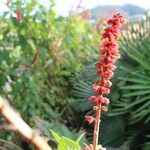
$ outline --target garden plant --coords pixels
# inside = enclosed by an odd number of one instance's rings
[[[6,0],[6,6],[9,9],[0,15],[0,115],[0,149],[7,150],[31,150],[35,149],[40,150],[103,150],[107,149],[132,150],[149,150],[150,146],[150,135],[149,131],[150,115],[150,94],[149,63],[150,15],[145,13],[144,18],[141,22],[132,22],[128,17],[126,26],[124,17],[118,12],[106,18],[102,18],[94,23],[89,22],[90,18],[90,12],[81,7],[82,0],[75,10],[71,10],[68,17],[58,16],[54,10],[55,0],[49,0],[50,7],[45,7],[36,0],[24,1],[26,0]]]

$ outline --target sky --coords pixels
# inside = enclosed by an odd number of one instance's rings
[[[98,5],[117,5],[130,4],[134,4],[147,9],[150,9],[150,0],[82,0],[82,6],[84,6],[86,8],[92,8]],[[72,8],[74,8],[78,5],[80,0],[56,0],[56,7],[55,7],[58,14],[61,15],[59,14],[63,15],[67,15],[69,10]],[[43,0],[45,1],[47,0]]]
[[[98,5],[122,5],[127,3],[129,4],[133,4],[137,5],[146,9],[150,9],[150,0],[82,0],[82,5],[80,6],[84,6],[82,7],[89,9],[94,7]],[[80,0],[55,0],[56,3],[55,8],[57,15],[60,15],[67,16],[69,11],[72,9],[75,9],[79,3]],[[0,0],[0,12],[4,12],[2,11],[7,10],[7,8],[5,4],[6,0]],[[45,4],[46,7],[47,5],[49,0],[38,0],[43,4]]]

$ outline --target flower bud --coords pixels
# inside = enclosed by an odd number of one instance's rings
[[[86,115],[85,117],[85,121],[89,124],[93,123],[95,120],[95,118],[91,116]]]
[[[108,111],[108,108],[105,106],[101,106],[101,109],[106,112]]]
[[[94,111],[98,110],[98,108],[99,107],[95,106],[93,108]]]

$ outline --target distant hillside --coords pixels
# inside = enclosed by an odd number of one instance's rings
[[[147,11],[145,9],[138,6],[129,4],[126,4],[122,6],[114,5],[112,5],[98,6],[90,10],[91,14],[91,19],[97,20],[98,18],[105,17],[110,16],[108,15],[113,15],[114,13],[119,11],[120,12],[124,14],[124,15],[131,16],[142,14]]]
[[[145,10],[145,9],[135,5],[127,4],[121,7],[121,9],[129,15],[132,16],[142,14],[148,10]]]

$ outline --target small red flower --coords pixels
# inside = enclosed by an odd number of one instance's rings
[[[103,103],[107,105],[110,103],[109,99],[105,97],[102,97],[104,98],[100,101]]]
[[[91,116],[86,115],[85,117],[85,121],[89,124],[93,123],[95,120],[95,118]]]
[[[94,92],[99,93],[103,92],[102,91],[102,87],[98,85],[94,84],[92,87],[94,91]]]
[[[107,52],[106,49],[101,49],[100,52],[101,55],[105,54]]]
[[[92,95],[89,99],[90,103],[91,102],[99,103],[100,101],[99,97],[93,96]]]
[[[104,80],[104,86],[107,87],[111,87],[112,86],[112,82],[108,80]]]
[[[110,89],[106,88],[103,88],[103,93],[107,95],[108,94],[110,93]]]
[[[115,73],[110,70],[109,70],[105,72],[104,71],[103,77],[106,79],[111,79],[113,76],[114,74]]]
[[[107,59],[107,57],[106,56],[102,56],[100,59],[101,64],[102,63],[106,63]]]
[[[116,69],[116,66],[113,65],[113,63],[109,63],[103,66],[108,70],[112,70],[112,71]]]
[[[105,106],[101,106],[101,109],[106,112],[108,111],[108,108]]]
[[[99,109],[98,108],[97,106],[93,106],[93,110],[95,111]]]

